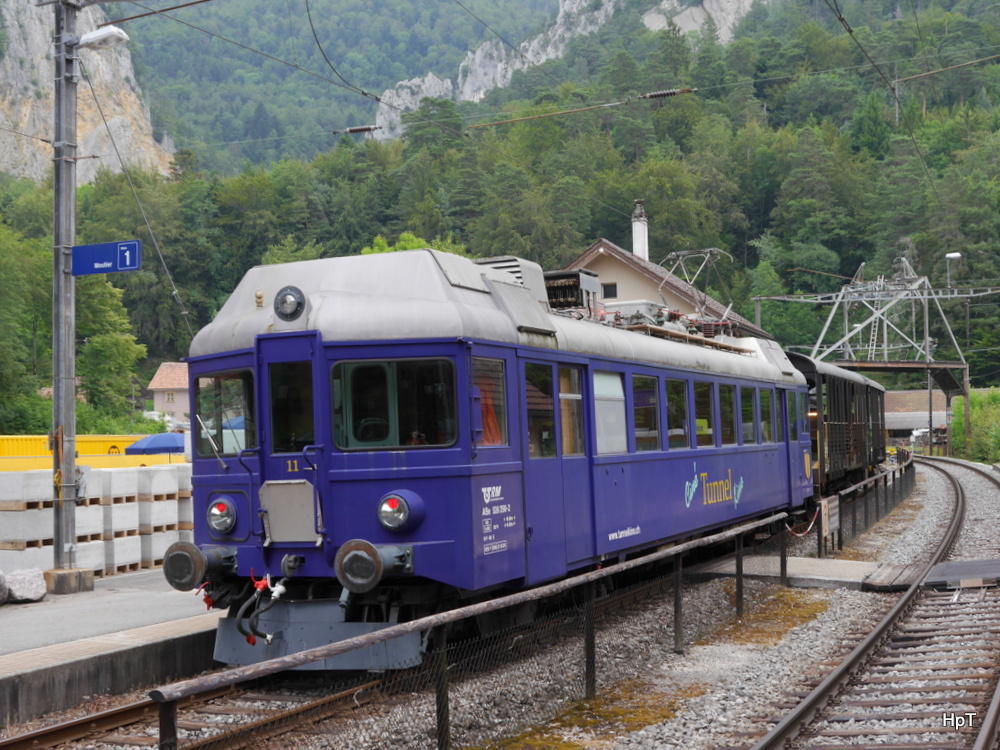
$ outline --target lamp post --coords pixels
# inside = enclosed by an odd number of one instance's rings
[[[962,254],[959,252],[951,252],[946,254],[947,285],[950,290],[951,286],[950,267],[950,262],[953,260],[957,260],[962,258]]]
[[[75,506],[77,498],[75,353],[75,282],[72,272],[72,250],[75,239],[75,224],[77,86],[79,79],[77,51],[82,48],[105,48],[125,42],[129,38],[119,28],[107,27],[76,37],[77,13],[85,6],[95,4],[95,0],[48,0],[55,8],[55,54],[54,153],[53,298],[53,417],[52,447],[54,459],[54,565],[55,571],[73,568],[75,561]],[[59,594],[60,585],[48,586]],[[65,592],[74,590],[71,583]]]

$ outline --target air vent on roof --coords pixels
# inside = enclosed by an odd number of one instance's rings
[[[548,301],[543,274],[540,266],[535,262],[512,256],[499,256],[495,257],[475,259],[477,264],[508,273],[512,276],[523,286],[531,291],[537,301],[547,307]]]

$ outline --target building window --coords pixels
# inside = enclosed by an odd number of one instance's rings
[[[602,299],[614,299],[618,297],[617,284],[615,283],[607,283],[602,285]]]
[[[173,392],[165,392],[165,398],[167,403],[173,403],[175,400],[175,393]]]

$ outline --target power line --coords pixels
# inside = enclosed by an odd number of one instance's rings
[[[175,283],[168,267],[153,229],[140,199],[136,188],[112,133],[92,81],[85,68],[82,59],[79,59],[80,70],[87,82],[118,159],[122,172],[128,183],[160,261],[172,290],[171,295],[180,309],[181,315],[193,340],[194,334],[188,312],[180,296],[180,292]]]
[[[899,101],[897,88],[892,84],[855,35],[853,30],[843,16],[839,8],[838,0],[825,0],[827,5],[867,60],[871,63],[890,91],[897,106],[901,106]],[[919,161],[922,167],[929,186],[939,206],[944,210],[944,205],[918,142],[908,119],[904,114],[903,123],[912,142]]]

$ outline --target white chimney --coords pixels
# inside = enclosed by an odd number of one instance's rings
[[[632,215],[633,249],[633,254],[638,257],[647,261],[649,260],[648,243],[648,222],[646,214],[644,210],[643,200],[635,200],[635,209]]]

